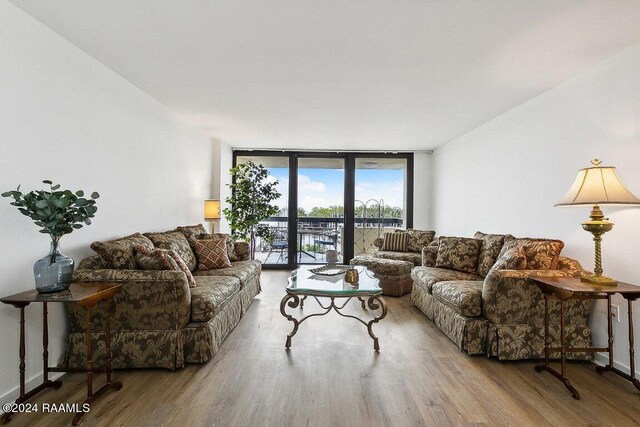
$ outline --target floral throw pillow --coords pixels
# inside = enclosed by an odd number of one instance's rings
[[[493,234],[487,234],[479,231],[475,233],[474,238],[477,239],[482,240],[482,244],[479,255],[478,274],[481,276],[485,277],[496,262],[500,254],[507,235]]]
[[[440,237],[435,267],[440,268],[446,268],[472,274],[476,274],[478,266],[478,258],[482,241],[477,239],[457,237]]]
[[[180,271],[176,263],[167,250],[157,248],[151,249],[137,244],[134,248],[137,267],[142,270],[165,270]]]
[[[172,250],[168,250],[169,255],[175,262],[177,264],[178,270],[184,273],[186,277],[188,284],[190,288],[194,288],[197,286],[194,278],[190,270],[181,256],[176,251]]]
[[[187,240],[182,232],[170,231],[169,232],[155,233],[145,233],[144,235],[150,239],[155,247],[168,250],[173,250],[180,255],[191,271],[195,270],[197,266],[196,258]]]
[[[90,247],[98,254],[105,268],[110,269],[125,269],[132,270],[136,269],[136,262],[134,252],[134,246],[141,246],[149,249],[153,249],[153,243],[146,237],[138,232],[128,236],[104,242],[93,242]]]
[[[501,251],[496,261],[487,274],[487,276],[497,270],[521,270],[527,268],[527,261],[525,253],[524,246],[520,244],[515,244],[508,247],[505,246]]]
[[[406,229],[407,239],[407,251],[412,252],[421,252],[423,248],[430,244],[433,240],[435,236],[435,231],[431,230],[426,230]]]
[[[200,240],[192,238],[191,241],[194,246],[198,263],[198,270],[208,270],[228,267],[232,266],[227,253],[227,249],[226,238],[215,238]]]
[[[187,240],[191,237],[194,237],[198,235],[207,233],[206,228],[201,224],[195,224],[197,225],[180,226],[175,229],[175,231],[179,231],[184,235]]]
[[[561,251],[565,244],[559,240],[528,238],[517,238],[515,239],[506,239],[504,246],[509,249],[516,245],[521,245],[523,246],[527,262],[527,269],[532,270],[555,270],[559,268],[559,259]]]

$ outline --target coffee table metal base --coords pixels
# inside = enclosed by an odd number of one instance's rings
[[[299,325],[307,319],[328,314],[332,310],[341,316],[355,319],[367,327],[368,332],[374,343],[374,351],[380,351],[379,342],[372,329],[373,325],[383,319],[387,313],[387,306],[382,296],[378,295],[370,296],[366,298],[350,296],[346,297],[338,296],[319,296],[330,299],[329,305],[324,305],[316,295],[302,295],[302,299],[299,295],[287,293],[281,301],[280,309],[281,313],[285,318],[293,323],[293,329],[287,336],[285,347],[288,349],[291,347],[291,338],[297,333]],[[312,296],[324,311],[307,315],[300,318],[296,318],[286,312],[286,307],[294,308],[303,307],[306,296]],[[368,322],[356,316],[343,313],[342,311],[352,298],[357,298],[360,302],[363,309],[368,308],[370,312],[381,311],[378,315],[374,317]],[[338,298],[345,299],[344,303],[340,305],[335,303]]]

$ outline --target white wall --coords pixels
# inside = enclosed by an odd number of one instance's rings
[[[432,172],[432,154],[425,152],[414,152],[414,192],[413,223],[413,228],[420,229],[432,229],[433,225],[432,217],[431,204],[433,179]]]
[[[214,157],[213,176],[212,186],[213,190],[212,197],[221,200],[222,209],[228,206],[225,202],[227,197],[231,196],[231,190],[228,186],[233,182],[229,171],[233,166],[233,151],[231,147],[217,139],[214,139],[213,144]],[[222,218],[216,226],[216,230],[220,232],[231,233],[230,225],[226,218],[222,214]]]
[[[563,254],[577,258],[588,270],[593,268],[593,243],[590,235],[581,229],[580,223],[588,219],[588,208],[554,208],[573,181],[579,168],[586,167],[593,158],[602,159],[606,165],[617,166],[619,176],[633,194],[640,195],[640,67],[640,43],[540,96],[512,110],[436,150],[434,156],[434,224],[439,235],[471,235],[476,231],[511,233],[517,236],[539,236],[561,238],[566,244]],[[604,236],[603,259],[605,273],[620,280],[640,284],[640,272],[637,268],[640,236],[640,209],[602,207],[615,225],[614,230]],[[622,323],[615,323],[615,361],[628,368],[626,304],[620,297],[614,302],[621,307]],[[595,343],[606,345],[606,323],[605,306],[599,302],[593,321]],[[634,315],[636,325],[640,325],[640,305]],[[635,342],[640,342],[640,328],[636,327]]]
[[[66,188],[100,192],[94,224],[62,239],[62,251],[78,261],[90,253],[89,244],[93,241],[124,235],[136,231],[163,230],[182,224],[200,222],[202,218],[202,200],[210,195],[212,146],[208,138],[183,125],[168,110],[123,79],[6,1],[0,0],[0,7],[0,163],[0,191],[6,191],[21,185],[24,190],[40,188],[42,179],[52,179]],[[2,296],[31,289],[34,285],[32,267],[35,260],[45,255],[49,245],[48,238],[3,198],[0,202],[0,258],[3,264],[0,292]],[[0,313],[0,402],[14,398],[18,380],[18,310],[2,304]],[[39,375],[42,369],[41,326],[41,305],[27,307],[27,379]],[[65,346],[66,323],[62,307],[50,307],[50,361],[56,364]]]

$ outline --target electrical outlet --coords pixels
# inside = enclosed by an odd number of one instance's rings
[[[611,314],[615,321],[620,322],[620,313],[619,306],[615,305],[612,305],[611,308]]]

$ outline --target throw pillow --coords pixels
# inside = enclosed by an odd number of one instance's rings
[[[188,284],[190,288],[196,288],[196,282],[190,270],[181,256],[176,251],[172,250],[168,250],[169,255],[176,263],[179,271],[183,272],[185,274]]]
[[[407,249],[407,234],[404,232],[398,232],[392,233],[388,232],[383,234],[383,244],[381,250],[384,251],[396,251],[405,252]]]
[[[510,248],[518,244],[524,245],[523,246],[527,262],[527,269],[534,270],[555,270],[559,268],[559,259],[561,251],[565,245],[561,240],[529,238],[516,238],[512,240],[507,239],[504,246]]]
[[[184,235],[187,240],[191,237],[194,237],[201,234],[206,234],[207,232],[206,228],[201,224],[195,224],[197,225],[181,226],[178,227],[174,230],[180,232]]]
[[[509,247],[503,247],[494,265],[491,267],[486,276],[488,276],[496,270],[521,270],[527,268],[527,260],[523,244],[516,244]]]
[[[183,233],[174,231],[167,231],[169,232],[155,233],[145,233],[144,235],[150,239],[155,247],[168,250],[173,250],[180,255],[190,270],[193,271],[197,268],[197,263],[195,255],[192,250],[190,245]]]
[[[132,270],[136,268],[136,263],[133,246],[142,246],[153,250],[153,243],[146,237],[138,232],[134,234],[124,237],[104,242],[93,242],[90,247],[98,254],[105,268],[110,269],[127,269]]]
[[[236,253],[235,249],[235,245],[231,237],[231,235],[223,233],[204,233],[193,237],[194,237],[198,240],[215,239],[226,239],[226,243],[227,253],[230,261],[237,261],[241,259],[239,254]],[[189,241],[193,246],[192,240]]]
[[[431,230],[426,230],[406,229],[407,239],[407,251],[412,252],[421,252],[423,248],[430,244],[433,240],[435,236],[435,231]]]
[[[489,271],[495,263],[499,256],[507,235],[493,234],[486,234],[479,231],[475,233],[474,238],[481,240],[483,242],[480,250],[478,268],[478,274],[483,277],[487,275]]]
[[[457,237],[441,237],[439,239],[439,243],[435,267],[440,268],[446,268],[472,274],[476,273],[478,266],[478,258],[482,241],[477,239]]]
[[[215,238],[200,240],[192,238],[191,241],[195,249],[198,262],[198,270],[208,270],[232,266],[227,253],[226,238]]]
[[[167,250],[157,248],[151,249],[137,244],[134,248],[137,267],[142,270],[168,270],[179,271],[177,264],[169,254]]]

